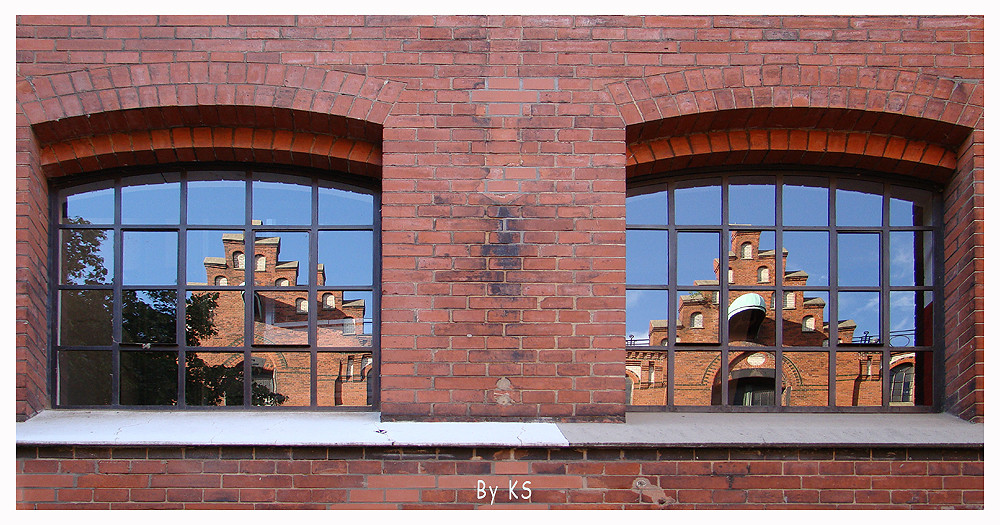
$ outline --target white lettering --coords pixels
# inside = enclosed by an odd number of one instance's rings
[[[493,505],[495,501],[495,497],[497,492],[499,488],[499,486],[490,486],[491,498],[491,505]]]
[[[486,497],[485,482],[482,480],[477,480],[477,490],[476,488],[477,495],[477,499],[482,499]]]
[[[514,480],[509,480],[508,487],[508,496],[509,500],[515,500],[519,499],[517,495],[513,492],[518,483],[516,479]]]
[[[530,499],[532,491],[531,490],[528,486],[532,482],[528,481],[522,482],[522,486],[525,492],[522,497],[523,499],[528,500]]]

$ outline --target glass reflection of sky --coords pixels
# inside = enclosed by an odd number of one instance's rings
[[[880,301],[878,292],[839,292],[838,297],[838,321],[853,320],[857,325],[854,335],[854,341],[859,343],[866,330],[871,338],[880,335]]]
[[[186,280],[189,283],[214,284],[208,277],[204,263],[206,257],[226,258],[225,250],[222,239],[223,234],[242,234],[242,232],[231,231],[187,230],[187,237],[186,270],[187,271]],[[240,282],[230,282],[229,285],[238,285]],[[245,248],[240,250],[245,252]]]
[[[877,227],[882,225],[882,196],[858,191],[838,189],[836,193],[837,202],[836,207],[836,218],[838,226],[870,226]]]
[[[626,199],[626,224],[666,225],[668,220],[667,197],[667,192],[663,191],[649,194],[632,196]]]
[[[65,205],[64,219],[83,219],[83,224],[112,224],[114,220],[114,192],[112,188],[80,193],[66,196]]]
[[[668,232],[657,230],[627,230],[626,235],[626,275],[628,284],[644,284],[648,285],[667,284],[668,280],[667,270],[668,266]]]
[[[311,223],[311,187],[304,185],[275,182],[253,181],[252,187],[253,193],[253,219],[262,221],[262,225],[302,225]]]
[[[364,312],[363,327],[359,326],[358,328],[363,330],[360,334],[372,334],[372,324],[373,320],[372,316],[373,302],[373,296],[372,292],[357,292],[345,291],[343,298],[344,302],[348,302],[360,299],[364,301]]]
[[[177,232],[168,232],[124,231],[123,236],[123,285],[171,285],[177,283]]]
[[[827,232],[816,232],[784,231],[783,236],[783,244],[788,253],[785,272],[804,271],[808,274],[807,286],[824,286],[829,284],[829,236]]]
[[[318,198],[318,223],[322,225],[366,225],[373,224],[373,196],[369,194],[358,193],[337,189],[320,187]]]
[[[122,224],[175,224],[179,223],[180,197],[180,183],[176,182],[131,186],[123,186],[122,191]]]
[[[721,215],[722,195],[720,186],[700,186],[689,188],[679,188],[675,190],[675,203],[676,215],[675,220],[676,224],[693,225],[714,225],[721,224]]]
[[[662,320],[667,319],[668,292],[663,290],[626,290],[626,337],[633,336],[637,340],[646,340],[649,336],[649,320]]]
[[[678,251],[677,258],[677,281],[679,286],[688,286],[693,285],[695,280],[713,280],[717,278],[714,271],[714,261],[719,258],[719,235],[715,233],[709,233],[679,232],[677,236]],[[725,276],[728,272],[723,267],[722,271]]]
[[[371,231],[325,231],[319,233],[319,263],[324,264],[326,277],[326,286],[371,286],[373,278],[372,255],[373,235]]]
[[[838,234],[838,280],[840,286],[880,286],[880,274],[879,265],[880,255],[879,234],[852,234]]]
[[[309,284],[309,234],[305,232],[256,232],[257,240],[276,237],[280,238],[278,257],[278,262],[285,262],[298,261],[298,272],[296,284],[304,286]],[[274,286],[273,282],[264,283],[258,281],[257,284],[264,286]],[[271,267],[272,261],[267,261],[267,265]],[[255,252],[255,256],[261,254],[259,250]]]
[[[793,226],[827,226],[828,220],[829,188],[825,187],[801,186],[791,184],[784,184],[782,190],[782,221],[784,225]]]
[[[773,185],[730,185],[729,190],[729,223],[735,225],[775,225],[775,189]]]
[[[245,209],[246,198],[245,181],[189,181],[188,186],[188,196],[187,211],[189,224],[246,224]]]

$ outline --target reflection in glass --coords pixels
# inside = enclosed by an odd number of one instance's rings
[[[729,344],[733,346],[751,346],[762,345],[773,346],[775,342],[775,326],[773,310],[768,304],[774,292],[761,290],[748,291],[730,290],[727,312],[729,340]]]
[[[837,351],[836,356],[836,406],[882,406],[882,388],[883,372],[881,368],[881,352],[874,351],[867,352]]]
[[[173,182],[179,179],[177,174],[157,174],[146,176],[130,178],[129,181],[136,184],[122,187],[122,224],[175,224],[179,223],[180,201],[180,182]]]
[[[311,223],[311,187],[307,179],[289,176],[280,176],[284,180],[298,180],[302,183],[274,182],[262,180],[256,180],[252,181],[253,203],[252,219],[261,221],[262,225],[302,225]]]
[[[253,345],[308,345],[308,306],[305,312],[297,308],[297,299],[307,299],[309,293],[305,290],[292,292],[259,290],[255,294],[254,334]],[[309,307],[316,306],[310,303]]]
[[[879,234],[838,234],[838,284],[842,286],[880,286],[880,264],[881,254]]]
[[[889,263],[890,285],[897,286],[932,285],[930,277],[933,272],[925,271],[932,267],[932,240],[930,232],[914,232],[894,231],[889,233],[890,243],[890,256]]]
[[[836,192],[836,218],[838,226],[881,226],[882,222],[882,184],[854,181],[844,181]]]
[[[641,195],[635,195],[626,198],[626,223],[632,225],[666,225],[668,221],[667,192],[662,191]]]
[[[109,185],[109,183],[82,186],[75,189],[77,193],[66,195],[62,204],[61,223],[66,224],[114,224],[114,188],[91,189]]]
[[[829,293],[822,291],[800,291],[801,301],[796,300],[794,308],[782,309],[783,329],[783,346],[788,347],[806,346],[819,347],[828,345],[830,334],[828,307]],[[840,337],[835,333],[834,337]]]
[[[783,355],[782,378],[782,392],[781,397],[783,406],[804,406],[809,407],[828,406],[829,360],[829,354],[825,352],[794,352],[784,351]]]
[[[729,187],[729,223],[733,225],[775,225],[775,186],[771,184],[752,184],[758,179],[752,178],[733,178]]]
[[[185,367],[185,403],[190,406],[243,406],[243,353],[209,352],[188,352]]]
[[[114,236],[114,230],[74,229],[60,230],[60,283],[65,284],[111,284],[114,272],[114,258],[113,254]]]
[[[110,351],[61,351],[58,358],[57,371],[58,398],[61,405],[107,405],[111,403],[112,384],[111,379],[112,373],[111,369],[112,361]]]
[[[717,225],[721,224],[722,191],[720,186],[707,186],[683,187],[679,185],[675,191],[675,223],[681,225]]]
[[[933,332],[933,310],[932,291],[891,291],[890,296],[890,321],[889,344],[894,347],[927,346],[931,344]]]
[[[829,195],[828,181],[824,179],[808,178],[790,178],[785,178],[785,183],[782,188],[782,221],[784,225],[793,226],[828,226]]]
[[[718,275],[715,269],[719,259],[719,234],[712,232],[678,232],[677,237],[677,283],[682,286],[695,284],[700,285],[707,285],[718,284]]]
[[[309,234],[304,232],[256,232],[254,251],[254,280],[257,285],[264,286],[274,286],[277,280],[283,278],[298,285],[309,285]],[[370,268],[371,260],[371,246],[369,241],[369,249],[368,263]],[[322,267],[317,273],[323,274]]]
[[[123,285],[171,285],[177,283],[177,255],[178,245],[176,232],[124,231],[123,236]]]
[[[318,223],[322,225],[366,225],[373,224],[373,203],[374,199],[372,195],[333,187],[325,187],[322,181],[319,188],[318,217]]]
[[[775,385],[776,377],[774,352],[742,351],[734,349],[729,352],[730,363],[729,368],[729,383],[727,404],[735,406],[775,406]]]
[[[893,196],[890,200],[890,226],[931,226],[931,208],[932,196],[930,192],[918,189],[893,186],[891,190]]]
[[[189,181],[187,189],[187,211],[189,224],[245,224],[246,184],[243,180],[205,180],[203,181]],[[233,175],[242,175],[242,173],[233,173]]]
[[[839,339],[842,344],[876,345],[881,343],[880,328],[880,297],[878,292],[838,292],[839,322]]]
[[[626,230],[626,282],[630,284],[665,284],[669,281],[667,272],[668,260],[667,248],[668,242],[668,232],[657,230]]]
[[[236,268],[234,256],[237,253],[245,253],[244,236],[243,232],[226,231],[188,230],[187,234],[186,271],[188,284],[197,285],[223,285],[234,286],[239,285],[245,281],[245,272],[241,269]]]
[[[321,347],[372,347],[372,318],[369,310],[372,304],[372,292],[357,292],[328,290],[319,292],[319,305],[317,325],[317,345]]]
[[[125,405],[177,405],[177,387],[178,375],[177,352],[122,351],[120,355],[120,404]]]
[[[171,344],[176,343],[176,292],[172,290],[122,290],[122,344]]]
[[[702,291],[678,291],[678,311],[676,344],[719,344],[719,315],[718,292],[710,290]],[[650,337],[662,339],[658,330],[655,337],[652,330]],[[665,322],[662,336],[666,336]]]
[[[721,367],[721,352],[675,351],[674,396],[675,405],[682,406],[708,406],[719,403],[717,399],[721,399],[721,379],[719,375]]]
[[[373,280],[372,260],[373,235],[371,231],[320,231],[319,236],[319,244],[318,249],[320,266],[318,270],[320,285],[366,286],[372,284]]]
[[[891,352],[890,357],[889,372],[888,376],[889,386],[889,406],[924,406],[933,404],[933,379],[932,352]]]
[[[290,406],[295,407],[310,406],[311,360],[310,352],[253,352],[251,360],[252,382],[252,406]]]
[[[786,267],[784,273],[784,282],[786,286],[824,286],[829,284],[829,234],[824,232],[787,231],[783,233],[783,243],[787,252]]]
[[[628,404],[640,406],[666,405],[668,358],[666,352],[633,351],[627,353],[626,368]]]
[[[366,406],[370,404],[368,392],[369,378],[372,368],[372,353],[346,353],[318,352],[317,395],[318,406]]]
[[[668,292],[664,290],[626,290],[626,344],[630,346],[665,345],[668,313]]]
[[[244,338],[244,325],[245,313],[243,299],[244,291],[210,291],[186,292],[186,344],[190,346],[213,347],[226,347],[242,345]]]
[[[66,346],[106,346],[112,344],[112,303],[110,290],[64,290],[59,293],[60,300],[59,317],[59,345]]]

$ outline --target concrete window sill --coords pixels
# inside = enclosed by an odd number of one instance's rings
[[[605,423],[497,422],[381,422],[378,413],[285,412],[216,412],[47,410],[16,426],[16,444],[31,446],[230,446],[365,446],[428,447],[459,446],[546,447],[599,446],[675,447],[842,447],[849,446],[894,447],[983,447],[984,425],[970,423],[948,414],[758,414],[628,413],[625,424]]]

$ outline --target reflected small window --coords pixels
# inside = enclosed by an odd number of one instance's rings
[[[328,310],[335,309],[336,305],[336,299],[334,294],[330,293],[324,293],[322,296],[322,302],[323,308]]]
[[[215,285],[218,286],[227,286],[228,284],[228,279],[224,276],[217,276],[215,279]]]
[[[784,308],[789,309],[794,309],[796,304],[795,297],[795,292],[784,292]]]
[[[760,267],[757,273],[757,277],[758,283],[765,283],[769,282],[770,278],[769,273],[769,269],[766,267]]]
[[[299,313],[308,313],[308,303],[306,299],[302,298],[298,298],[295,303],[296,305],[296,311]]]
[[[343,326],[344,328],[343,333],[346,335],[354,335],[356,332],[356,327],[354,318],[347,318],[343,320]]]
[[[690,322],[691,328],[703,328],[703,314],[699,312],[696,312],[691,315]]]
[[[234,268],[239,269],[245,269],[245,254],[239,251],[233,252],[233,260]]]
[[[805,332],[810,332],[815,331],[815,318],[812,316],[806,316],[803,318],[802,329]]]
[[[280,278],[275,281],[275,286],[289,286],[289,280],[286,278]]]
[[[728,268],[728,282],[731,284],[735,283],[734,282],[734,272],[732,268]]]
[[[741,259],[752,259],[752,243],[748,242],[744,242],[741,247]]]
[[[261,255],[255,255],[255,271],[266,271],[266,260],[265,256]]]

